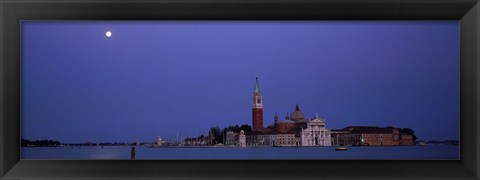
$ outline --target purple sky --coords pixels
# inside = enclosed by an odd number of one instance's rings
[[[22,137],[29,139],[53,139],[65,142],[98,142],[153,141],[156,136],[174,139],[180,133],[185,137],[206,133],[210,126],[224,126],[238,124],[251,124],[251,104],[255,80],[258,75],[264,102],[264,126],[272,124],[275,111],[283,119],[286,113],[293,111],[297,102],[307,117],[313,117],[316,112],[327,118],[327,128],[338,129],[351,125],[411,127],[421,140],[446,139],[459,139],[459,32],[458,21],[310,21],[306,22],[266,21],[79,21],[72,22],[62,21],[22,22]],[[109,39],[104,35],[109,30],[113,34]]]

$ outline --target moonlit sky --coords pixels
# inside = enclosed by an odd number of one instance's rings
[[[327,128],[338,129],[351,125],[410,127],[421,140],[459,139],[459,21],[310,21],[306,22],[270,21],[74,21],[23,21],[22,27],[22,96],[21,103],[22,137],[30,140],[43,139],[53,139],[68,143],[89,142],[116,142],[151,141],[159,135],[166,139],[176,139],[180,133],[183,137],[205,134],[210,126],[221,126],[251,124],[251,109],[255,78],[258,77],[264,105],[264,126],[272,124],[275,111],[283,120],[286,113],[293,111],[296,103],[309,119],[317,113],[327,118]],[[106,31],[111,31],[112,37],[106,37]]]

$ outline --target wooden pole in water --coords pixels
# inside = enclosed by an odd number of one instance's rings
[[[131,159],[134,160],[135,158],[135,147],[132,147],[131,150]]]

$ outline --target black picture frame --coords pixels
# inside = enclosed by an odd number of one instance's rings
[[[0,55],[0,116],[0,179],[69,179],[73,178],[86,179],[90,178],[133,179],[151,178],[182,179],[317,179],[323,178],[334,179],[477,179],[480,175],[479,159],[480,155],[479,91],[480,29],[480,6],[477,0],[299,0],[124,0],[0,0]],[[106,160],[20,160],[20,24],[21,20],[460,20],[460,120],[461,133],[460,138],[460,160],[418,160],[412,161],[400,160],[396,161],[386,160],[369,161],[359,160],[312,160],[308,161],[262,160],[235,161],[229,160],[194,161]]]

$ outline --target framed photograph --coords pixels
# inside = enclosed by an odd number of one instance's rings
[[[478,92],[479,6],[477,1],[412,1],[370,2],[289,1],[73,1],[2,1],[1,92],[1,177],[7,179],[52,178],[186,178],[191,179],[216,178],[364,178],[479,178]]]

